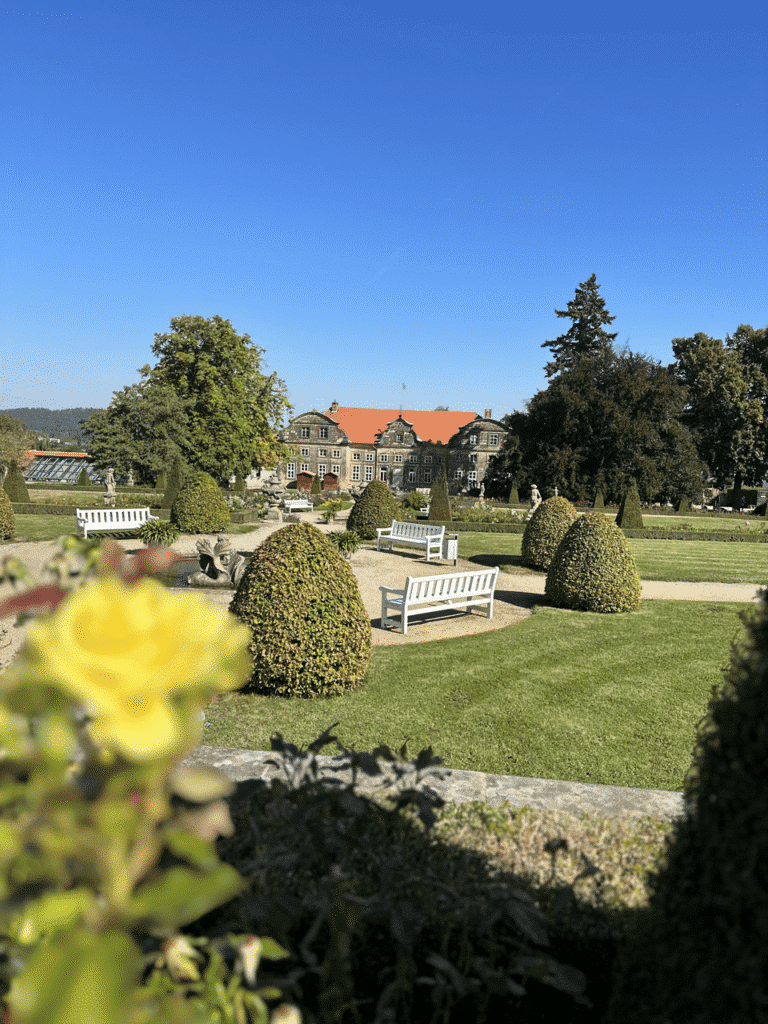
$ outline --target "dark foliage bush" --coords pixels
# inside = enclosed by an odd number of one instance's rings
[[[16,460],[11,460],[10,465],[3,485],[3,489],[12,503],[28,503],[30,500],[25,480]]]
[[[602,509],[605,507],[604,502],[604,497],[602,492],[599,488],[595,493],[593,505],[593,509]]]
[[[225,499],[219,487],[211,476],[204,472],[197,472],[192,474],[182,487],[171,509],[170,521],[183,533],[212,533],[225,528],[231,522],[229,510]]]
[[[554,496],[541,503],[526,524],[521,545],[521,560],[523,565],[544,570],[548,568],[561,540],[573,522],[578,518],[578,514],[569,501],[561,496]]]
[[[688,497],[684,495],[681,495],[677,504],[676,512],[683,514],[690,512],[690,503]]]
[[[315,475],[313,478],[310,490],[311,495],[317,495],[322,493],[322,488],[320,479],[318,475]]]
[[[79,486],[86,486],[90,485],[91,481],[86,469],[83,467],[78,477],[77,484]]]
[[[256,551],[242,578],[228,610],[251,628],[252,640],[249,648],[253,658],[253,672],[249,686],[260,693],[291,697],[331,696],[355,689],[362,684],[370,659],[371,627],[354,574],[336,546],[316,527],[304,523],[289,525],[269,536]]]
[[[509,505],[520,505],[517,483],[513,482],[510,489],[509,494],[507,501]]]
[[[395,777],[389,801],[361,794],[356,784],[321,777],[315,754],[334,739],[328,730],[303,753],[279,735],[271,737],[276,766],[284,770],[270,783],[255,779],[239,783],[228,800],[235,833],[216,842],[219,856],[238,870],[250,886],[243,894],[184,929],[188,934],[223,935],[232,932],[271,936],[292,954],[289,962],[260,971],[260,982],[278,984],[290,1001],[300,1007],[305,1024],[360,1021],[399,1024],[478,1024],[504,1020],[528,1024],[561,1021],[582,1024],[594,1019],[584,973],[567,957],[576,952],[596,976],[610,974],[610,960],[603,955],[609,930],[599,910],[581,904],[571,887],[550,895],[563,908],[562,922],[580,916],[591,941],[580,946],[541,911],[512,875],[492,876],[484,857],[439,839],[432,830],[442,800],[421,783],[440,762],[428,748],[410,765],[404,745],[398,756],[383,745],[371,753],[350,751],[335,741],[344,755],[338,767],[352,766],[358,779],[375,782],[383,770]]]
[[[242,474],[238,472],[233,486],[233,491],[242,495],[244,495],[246,490],[245,482]]]
[[[615,521],[618,527],[630,529],[643,529],[642,511],[637,487],[636,480],[632,478],[623,498]]]
[[[158,491],[165,491],[167,487],[167,474],[165,470],[160,470],[157,476],[155,483],[155,489]]]
[[[170,509],[178,496],[184,479],[184,474],[181,460],[178,454],[173,461],[167,479],[167,485],[163,496],[162,507]]]
[[[347,529],[354,530],[363,539],[375,539],[377,535],[377,529],[390,527],[393,520],[397,520],[400,516],[401,506],[385,483],[381,481],[371,481],[367,486],[350,511],[347,521]]]
[[[3,488],[0,488],[0,540],[11,540],[15,535],[15,517],[11,500]]]
[[[451,522],[451,509],[448,491],[445,466],[442,465],[439,474],[430,491],[429,502],[429,521],[446,522]]]
[[[652,878],[649,910],[624,950],[610,1016],[611,1024],[664,1024],[682,1021],[698,1024],[754,1024],[768,1019],[768,762],[768,608],[765,595],[757,610],[745,614],[747,638],[733,649],[730,668],[721,689],[714,687],[706,716],[699,725],[693,762],[685,782],[685,812],[670,836],[665,862]]]
[[[591,510],[578,518],[566,532],[550,564],[545,586],[545,596],[557,607],[603,613],[622,612],[638,609],[640,602],[641,585],[636,566],[622,531],[601,512]]]

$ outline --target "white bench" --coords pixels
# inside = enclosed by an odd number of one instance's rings
[[[159,516],[151,516],[149,507],[135,509],[76,509],[77,524],[78,534],[82,535],[87,539],[89,531],[120,531],[137,529],[152,520],[158,520]]]
[[[382,542],[388,542],[392,552],[394,543],[423,547],[426,552],[426,560],[430,561],[430,555],[434,553],[439,558],[441,558],[445,527],[412,522],[404,522],[393,520],[390,528],[377,528],[377,551],[380,550]]]
[[[492,569],[454,573],[416,578],[407,577],[405,588],[399,590],[380,586],[382,595],[381,628],[398,625],[386,615],[389,608],[401,614],[400,630],[406,636],[409,616],[430,612],[463,608],[468,609],[473,606],[488,605],[488,618],[493,618],[493,607],[494,593],[499,571],[499,566]]]
[[[291,513],[301,510],[312,510],[314,507],[311,502],[306,499],[285,499],[284,503],[285,511]]]
[[[427,506],[422,506],[420,509],[420,514],[429,516],[430,505],[425,505]]]

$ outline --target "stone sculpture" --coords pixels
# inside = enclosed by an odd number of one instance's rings
[[[533,484],[531,489],[530,502],[530,511],[528,515],[529,520],[542,501],[541,496],[536,484]]]
[[[115,479],[113,471],[113,468],[110,467],[107,471],[105,478],[105,493],[103,497],[104,503],[106,505],[114,505],[116,495],[115,486]]]
[[[196,546],[199,553],[200,570],[187,577],[187,584],[191,586],[237,587],[248,565],[244,557],[232,549],[230,540],[226,537],[219,536],[215,547],[205,538],[198,540]]]
[[[131,470],[129,469],[127,476],[127,485],[130,486],[134,486],[134,480],[133,475]]]

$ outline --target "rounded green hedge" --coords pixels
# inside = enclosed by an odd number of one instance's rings
[[[635,610],[640,606],[641,583],[634,560],[622,531],[601,512],[587,512],[576,520],[565,534],[550,564],[545,586],[545,595],[555,606],[578,610],[609,613]]]
[[[192,474],[180,491],[172,506],[170,520],[182,533],[212,533],[225,528],[231,521],[229,510],[223,494],[213,478],[205,472],[197,472]]]
[[[384,481],[371,481],[367,486],[350,511],[347,522],[347,528],[355,532],[363,539],[376,539],[377,529],[391,527],[392,521],[401,518],[402,508]]]
[[[521,560],[523,565],[533,568],[547,570],[561,540],[573,522],[578,518],[578,514],[572,504],[561,496],[554,496],[541,503],[526,524],[521,546]]]
[[[337,547],[317,527],[302,523],[287,526],[270,535],[256,551],[241,580],[228,610],[251,628],[252,640],[249,646],[253,659],[253,673],[247,686],[262,694],[290,697],[312,697],[337,695],[360,687],[370,662],[371,626],[354,574]]]

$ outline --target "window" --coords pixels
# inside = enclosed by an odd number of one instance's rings
[[[308,439],[310,436],[310,430],[308,426],[303,426],[300,428],[301,432],[300,435],[302,439]]]
[[[372,481],[373,477],[373,466],[365,466],[365,473],[364,478],[365,482]]]
[[[327,449],[319,449],[318,454],[319,457],[327,457]]]
[[[352,466],[352,481],[360,481],[360,466]]]
[[[340,449],[333,449],[333,457],[337,458],[340,457]]]
[[[402,463],[403,459],[402,455],[395,455],[394,458],[395,463]]]
[[[366,461],[369,462],[373,462],[374,457],[372,452],[367,452],[366,455]]]
[[[470,435],[470,439],[469,440],[471,445],[476,445],[478,442],[478,435],[474,433]]]
[[[340,475],[340,465],[334,464],[336,465],[332,465],[332,472],[338,476]]]
[[[431,470],[423,470],[423,484],[431,484]]]
[[[432,455],[426,455],[424,458],[424,463],[427,464],[431,464],[432,462]]]
[[[387,480],[387,470],[385,469],[380,469],[380,480],[386,482]]]
[[[286,469],[287,479],[295,479],[296,472],[295,469],[295,463],[288,463]]]
[[[319,439],[328,439],[328,427],[319,427]]]
[[[403,441],[403,434],[399,432],[396,436],[396,442],[398,443],[402,443]]]
[[[360,457],[361,457],[359,452],[354,452],[352,456],[354,462],[355,461],[360,461]]]
[[[454,472],[454,479],[459,480],[461,480],[463,476],[463,470],[460,468],[456,468]]]
[[[489,435],[489,446],[498,446],[498,434],[493,433]]]
[[[467,479],[469,483],[476,483],[477,479],[477,471],[469,471],[467,475]]]
[[[302,447],[301,450],[301,455],[304,459],[309,457],[309,449],[306,447]]]
[[[469,459],[470,463],[476,464],[477,462],[477,454],[474,453],[470,454]]]
[[[388,461],[388,455],[386,454],[381,454],[379,457],[379,461],[380,463],[384,463]]]
[[[416,478],[416,474],[415,470],[409,470],[408,473],[408,482],[411,483],[415,483]]]
[[[325,476],[327,467],[326,468],[326,464],[318,464],[318,476],[321,477]]]
[[[409,463],[417,463],[418,459],[418,456],[413,454],[409,456]]]
[[[301,464],[301,472],[309,472],[309,463],[305,462]]]

